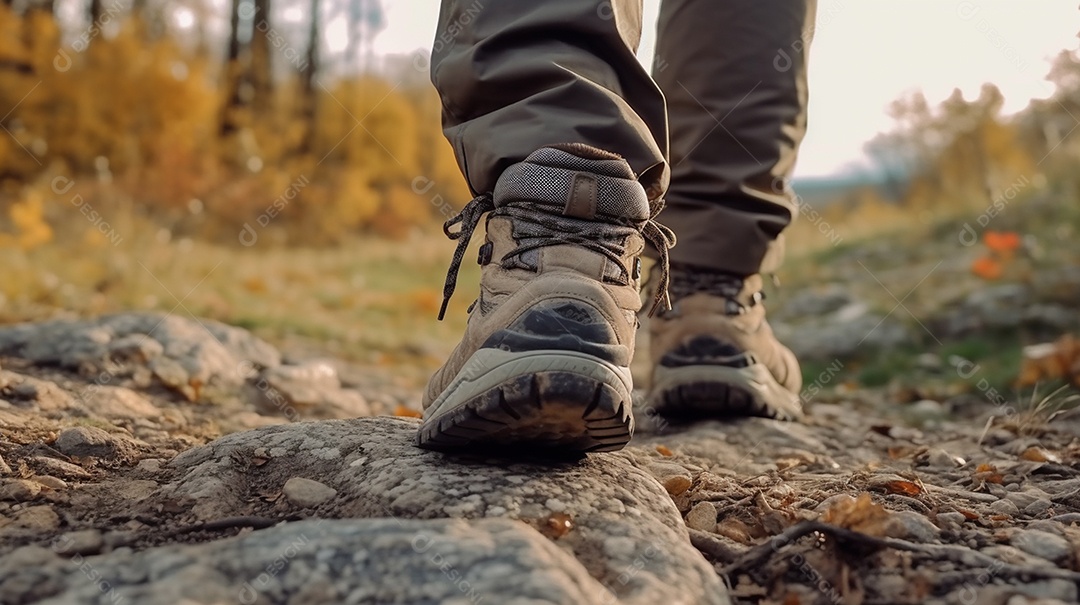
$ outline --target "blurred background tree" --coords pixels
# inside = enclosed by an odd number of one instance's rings
[[[356,232],[401,237],[417,226],[446,219],[430,201],[436,194],[458,207],[468,195],[448,145],[440,139],[438,98],[412,60],[375,65],[369,43],[384,25],[380,0],[230,0],[226,32],[214,31],[213,6],[203,0],[164,2],[157,0],[3,0],[0,6],[0,112],[0,185],[0,244],[38,245],[47,242],[55,225],[58,234],[89,228],[84,220],[69,221],[81,208],[70,201],[77,195],[102,217],[136,216],[178,235],[235,243],[240,228],[270,210],[276,217],[265,226],[271,241],[316,245],[333,244]],[[348,23],[348,46],[344,52],[330,53],[321,42],[323,23],[344,16]],[[419,195],[411,185],[420,176],[436,185]],[[74,186],[57,189],[56,177]]]

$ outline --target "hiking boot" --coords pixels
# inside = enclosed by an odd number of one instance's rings
[[[671,267],[670,285],[671,309],[657,314],[649,325],[653,374],[647,402],[654,412],[669,417],[691,419],[724,416],[760,416],[789,420],[801,418],[802,410],[799,396],[802,380],[799,365],[793,353],[776,339],[765,318],[761,275],[743,278],[688,265],[676,264]]]
[[[675,241],[670,231],[650,220],[655,213],[629,165],[618,156],[585,145],[575,144],[543,148],[504,170],[492,194],[477,197],[443,227],[446,234],[459,242],[447,277],[440,320],[452,295],[460,262],[482,215],[487,214],[485,244],[480,247],[478,262],[482,267],[479,297],[473,302],[465,335],[444,366],[430,380],[423,400],[424,412],[416,443],[431,450],[508,445],[558,449],[560,453],[618,450],[628,442],[633,430],[630,364],[639,307],[640,256],[647,238],[659,249],[666,268],[666,251]],[[460,231],[451,233],[449,229],[460,222]],[[654,309],[665,299],[658,293]]]

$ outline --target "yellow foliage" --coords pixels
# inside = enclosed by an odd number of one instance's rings
[[[29,251],[51,241],[53,237],[53,230],[45,219],[44,204],[42,196],[34,191],[29,191],[22,201],[16,202],[9,207],[7,213],[15,232],[14,234],[0,233],[0,247],[15,247]]]
[[[373,74],[332,79],[321,74],[314,91],[315,117],[311,127],[302,110],[306,102],[297,72],[277,79],[269,92],[236,110],[234,131],[222,130],[223,113],[230,102],[229,72],[213,55],[167,35],[151,38],[136,17],[121,22],[113,35],[96,35],[87,45],[64,38],[52,15],[40,10],[17,15],[0,5],[0,62],[22,67],[0,70],[0,107],[15,108],[4,124],[12,136],[0,136],[0,163],[10,183],[27,184],[58,173],[95,192],[94,207],[105,213],[119,200],[129,200],[171,231],[234,242],[245,223],[260,227],[260,242],[302,241],[308,244],[330,244],[357,230],[400,236],[420,222],[442,222],[446,218],[428,198],[437,196],[458,208],[469,196],[451,150],[439,131],[440,102],[429,86],[407,90]],[[52,235],[39,228],[19,230],[19,242],[37,242]],[[410,187],[420,177],[436,185],[419,201]],[[11,188],[0,190],[0,204],[13,204]],[[75,237],[84,237],[77,218],[70,219]],[[2,241],[15,246],[14,233]],[[234,76],[243,66],[232,65]]]

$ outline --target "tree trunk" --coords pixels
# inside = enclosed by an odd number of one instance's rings
[[[306,126],[306,131],[300,147],[300,153],[309,153],[314,147],[316,131],[316,120],[317,100],[315,76],[318,70],[319,60],[319,14],[320,0],[311,0],[311,20],[309,30],[307,52],[301,75],[302,119]]]
[[[255,0],[255,11],[250,48],[250,63],[249,70],[252,89],[252,105],[257,116],[266,116],[272,106],[273,92],[271,50],[269,36],[271,31],[270,10],[270,0]]]
[[[242,0],[232,0],[229,35],[224,68],[224,85],[226,92],[226,100],[222,110],[221,121],[219,131],[220,136],[225,137],[235,132],[238,128],[236,121],[236,114],[243,105],[242,88],[243,87],[241,57],[243,50],[239,32],[241,25]]]

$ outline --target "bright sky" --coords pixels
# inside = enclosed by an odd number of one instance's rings
[[[892,128],[884,108],[906,90],[921,88],[933,103],[944,99],[957,87],[973,99],[984,81],[996,83],[1005,95],[1007,113],[1022,109],[1032,97],[1047,97],[1053,89],[1044,79],[1051,58],[1062,49],[1077,49],[1080,14],[1075,0],[819,0],[817,29],[811,52],[809,130],[796,171],[799,176],[826,175],[863,160],[862,145],[877,133]],[[439,0],[385,0],[387,27],[375,40],[374,49],[379,54],[407,53],[430,47],[436,24]],[[647,66],[651,62],[659,0],[645,0],[646,22],[640,57]]]

